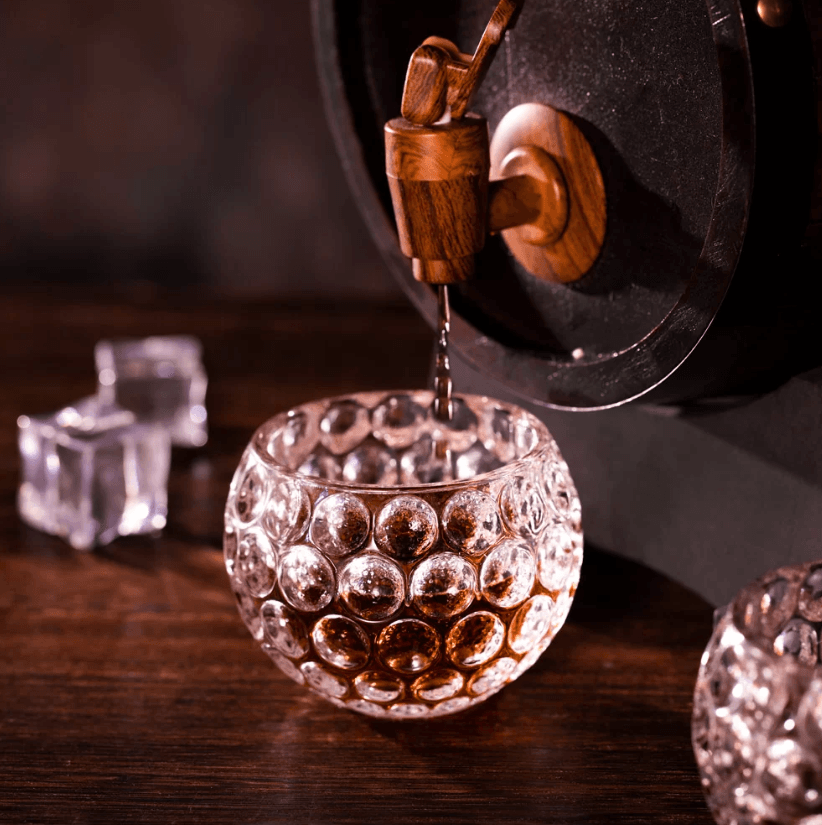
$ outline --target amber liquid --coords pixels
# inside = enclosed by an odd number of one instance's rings
[[[450,317],[450,310],[448,290],[447,285],[439,285],[438,290],[438,323],[437,340],[434,363],[434,415],[438,420],[450,422],[453,418],[453,404],[451,399],[453,385],[451,374],[449,351]]]

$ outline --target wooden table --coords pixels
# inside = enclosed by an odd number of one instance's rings
[[[690,746],[690,701],[699,658],[711,630],[711,608],[684,588],[636,564],[588,547],[577,598],[566,626],[540,661],[518,681],[473,711],[432,722],[385,723],[338,710],[283,677],[251,638],[236,613],[219,550],[223,504],[231,474],[254,427],[275,411],[310,398],[357,389],[420,386],[426,379],[433,336],[408,307],[238,304],[183,295],[78,298],[45,293],[6,296],[0,308],[0,677],[0,822],[5,823],[577,823],[709,823]],[[201,336],[210,380],[211,439],[202,451],[175,452],[170,487],[170,522],[162,537],[129,537],[88,555],[22,525],[15,515],[17,414],[47,412],[94,390],[93,344],[105,336],[179,332]]]

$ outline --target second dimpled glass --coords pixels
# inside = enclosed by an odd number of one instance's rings
[[[564,622],[579,580],[582,546],[579,500],[566,465],[544,424],[520,408],[484,397],[455,397],[453,420],[441,423],[431,414],[432,392],[365,393],[313,402],[274,417],[259,428],[245,452],[231,484],[226,511],[224,545],[226,566],[242,618],[265,651],[288,676],[338,705],[374,716],[399,719],[447,715],[482,701],[519,676],[538,659]]]

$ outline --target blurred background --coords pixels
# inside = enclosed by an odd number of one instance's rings
[[[347,187],[326,122],[314,64],[309,3],[262,0],[107,0],[5,0],[0,11],[0,273],[6,285],[46,285],[58,282],[141,291],[195,287],[217,295],[299,298],[361,295],[372,299],[395,298],[400,294],[368,234]]]

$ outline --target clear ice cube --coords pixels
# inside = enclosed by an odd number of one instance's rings
[[[167,511],[167,484],[170,456],[170,443],[167,431],[161,425],[138,422],[134,413],[104,402],[95,397],[89,397],[54,414],[45,416],[19,416],[18,421],[18,438],[21,461],[21,482],[18,492],[18,511],[22,519],[35,528],[63,537],[75,548],[88,549],[97,544],[106,544],[118,536],[156,531],[165,526]]]
[[[179,446],[199,447],[207,442],[207,415],[205,405],[207,378],[201,362],[201,344],[196,338],[188,336],[156,336],[142,339],[116,339],[99,341],[95,348],[95,360],[98,376],[98,395],[102,401],[133,411],[139,419],[163,424],[170,431],[172,442]]]

